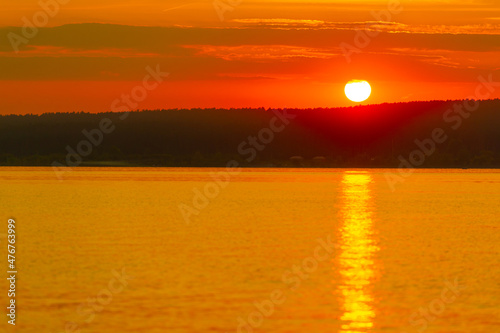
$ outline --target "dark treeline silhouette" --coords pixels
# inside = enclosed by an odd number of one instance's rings
[[[142,111],[131,112],[123,121],[120,113],[56,113],[0,116],[0,165],[52,165],[55,160],[57,165],[91,165],[183,166],[201,167],[224,166],[231,160],[238,160],[243,166],[310,167],[398,167],[403,159],[418,167],[500,167],[500,99],[483,101],[435,101],[373,105],[342,108],[292,109],[185,109]],[[102,121],[107,134],[101,131]]]

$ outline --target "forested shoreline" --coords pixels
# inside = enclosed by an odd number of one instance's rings
[[[220,167],[235,159],[243,167],[399,167],[404,159],[415,167],[466,168],[500,168],[500,99],[483,101],[435,101],[372,105],[343,108],[289,109],[197,109],[145,110],[126,113],[55,113],[0,116],[0,166],[153,166],[176,167]]]

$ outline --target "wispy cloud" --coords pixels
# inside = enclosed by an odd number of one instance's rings
[[[497,69],[500,52],[500,35],[471,33],[479,28],[475,26],[461,27],[471,32],[467,34],[451,33],[449,31],[426,33],[426,29],[394,22],[327,22],[319,20],[262,20],[246,19],[237,21],[241,25],[224,28],[207,28],[149,27],[94,24],[67,25],[54,28],[41,28],[39,36],[16,55],[6,39],[0,39],[0,80],[62,80],[66,79],[85,80],[107,80],[111,77],[126,81],[137,76],[137,69],[142,68],[153,61],[165,67],[177,69],[171,80],[202,80],[235,77],[232,73],[238,73],[237,77],[307,77],[329,80],[340,71],[352,70],[347,68],[339,46],[341,42],[353,41],[357,28],[366,27],[382,31],[361,54],[355,55],[354,65],[366,72],[382,72],[382,67],[386,67],[385,74],[413,68],[415,76],[422,80],[427,76],[448,78],[463,77],[465,70],[472,71],[466,74],[474,78],[477,71]],[[0,28],[0,35],[6,36],[8,32],[21,32],[18,28]],[[262,28],[261,24],[280,25]],[[296,29],[297,25],[306,29]]]
[[[262,19],[254,18],[252,19],[237,19],[230,21],[237,25],[250,28],[251,27],[282,29],[311,29],[342,30],[359,30],[378,31],[392,33],[408,33],[431,34],[488,34],[495,35],[500,34],[500,24],[449,25],[433,25],[411,24],[406,24],[398,22],[378,21],[342,22],[332,22],[319,20],[277,19]]]
[[[230,61],[238,60],[243,61],[252,60],[257,61],[284,60],[298,58],[309,58],[326,59],[341,56],[340,50],[334,49],[311,48],[287,45],[264,45],[266,46],[256,45],[226,46],[204,45],[197,45],[195,46],[184,46],[187,48],[191,48],[197,50],[197,54],[200,55],[224,59]]]
[[[169,11],[170,11],[183,8],[190,7],[201,4],[205,4],[207,3],[199,2],[195,2],[191,3],[175,6],[164,9],[163,10],[164,12]]]
[[[15,55],[20,58],[35,57],[98,57],[96,58],[105,57],[136,58],[142,58],[157,57],[161,54],[153,52],[141,52],[131,48],[108,48],[94,49],[72,48],[60,46],[44,45],[43,46],[37,45],[29,46],[21,52]],[[12,52],[0,51],[0,57],[12,57]]]

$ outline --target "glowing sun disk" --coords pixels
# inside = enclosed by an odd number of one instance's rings
[[[369,98],[371,94],[371,88],[370,84],[366,81],[358,80],[351,80],[346,84],[345,89],[345,94],[348,99],[354,102],[362,102]]]

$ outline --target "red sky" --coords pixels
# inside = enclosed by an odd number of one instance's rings
[[[0,15],[3,25],[0,29],[0,114],[87,111],[92,112],[109,111],[114,101],[141,84],[149,66],[171,74],[134,107],[139,108],[244,107],[328,107],[352,105],[344,96],[343,87],[351,79],[367,79],[372,86],[372,96],[364,103],[374,103],[437,99],[473,98],[480,74],[500,82],[500,3],[493,1],[381,1],[283,1],[217,0],[217,6],[228,9],[221,17],[211,1],[94,1],[66,0],[56,8],[49,6],[52,16],[45,15],[37,0],[8,0]],[[36,33],[22,28],[26,21],[33,22],[38,25]],[[346,57],[345,49],[355,47],[355,52]],[[499,89],[491,97],[500,97]]]

